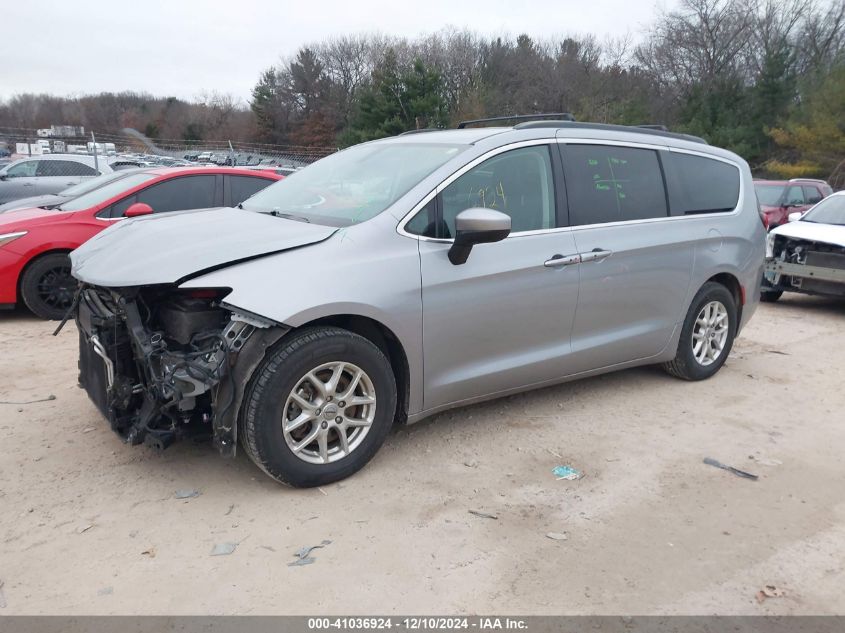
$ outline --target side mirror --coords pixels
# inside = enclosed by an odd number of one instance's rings
[[[0,174],[0,181],[6,181],[9,177],[8,175],[4,173],[5,174]]]
[[[141,216],[151,214],[154,212],[151,206],[145,203],[136,202],[129,206],[125,212],[124,211],[124,216],[128,218]]]
[[[463,211],[458,214],[455,221],[456,231],[454,242],[448,253],[449,261],[455,265],[460,265],[466,262],[473,246],[477,244],[498,242],[504,239],[509,235],[511,228],[511,218],[505,214],[488,208],[471,208]]]
[[[803,215],[801,212],[793,212],[788,215],[788,222],[792,222],[800,220]]]

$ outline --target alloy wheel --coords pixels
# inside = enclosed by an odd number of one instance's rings
[[[282,429],[286,444],[298,458],[309,463],[320,464],[335,462],[347,456],[360,446],[375,420],[376,400],[375,388],[372,381],[365,371],[351,363],[336,361],[320,365],[302,376],[288,396],[283,410]]]

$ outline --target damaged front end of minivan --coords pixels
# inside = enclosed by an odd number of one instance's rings
[[[211,436],[221,453],[228,456],[234,455],[237,439],[237,414],[245,385],[267,348],[288,330],[284,326],[263,317],[246,313],[226,304],[224,300],[229,289],[182,289],[168,284],[119,288],[107,288],[85,284],[79,288],[75,318],[79,332],[79,382],[116,432],[130,445],[144,443],[162,450],[184,436]]]

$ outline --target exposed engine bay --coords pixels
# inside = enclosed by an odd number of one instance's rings
[[[216,289],[183,291],[171,286],[150,286],[116,289],[82,286],[77,297],[76,319],[80,340],[79,382],[118,434],[129,444],[145,443],[162,450],[174,441],[188,435],[210,436],[223,454],[234,455],[236,436],[236,415],[243,389],[244,372],[237,376],[236,364],[249,371],[260,361],[268,340],[277,338],[286,331],[273,322],[253,315],[241,314],[221,302],[227,291]],[[242,364],[237,362],[247,343],[256,337],[266,344],[254,346],[253,357]]]
[[[770,240],[765,269],[766,288],[772,290],[786,291],[833,296],[845,296],[845,247],[833,244],[797,238],[784,235],[769,235]]]

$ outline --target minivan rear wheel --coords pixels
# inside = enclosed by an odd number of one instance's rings
[[[706,282],[699,291],[692,302],[683,326],[675,358],[662,366],[672,375],[685,380],[703,380],[715,374],[723,365],[731,350],[737,327],[737,310],[733,294],[723,285],[713,282]]]
[[[257,369],[246,391],[240,425],[241,441],[251,459],[273,479],[298,487],[311,487],[327,484],[347,477],[359,470],[372,458],[385,440],[394,419],[397,400],[395,378],[388,359],[378,347],[365,338],[346,330],[333,327],[306,328],[284,338]]]

